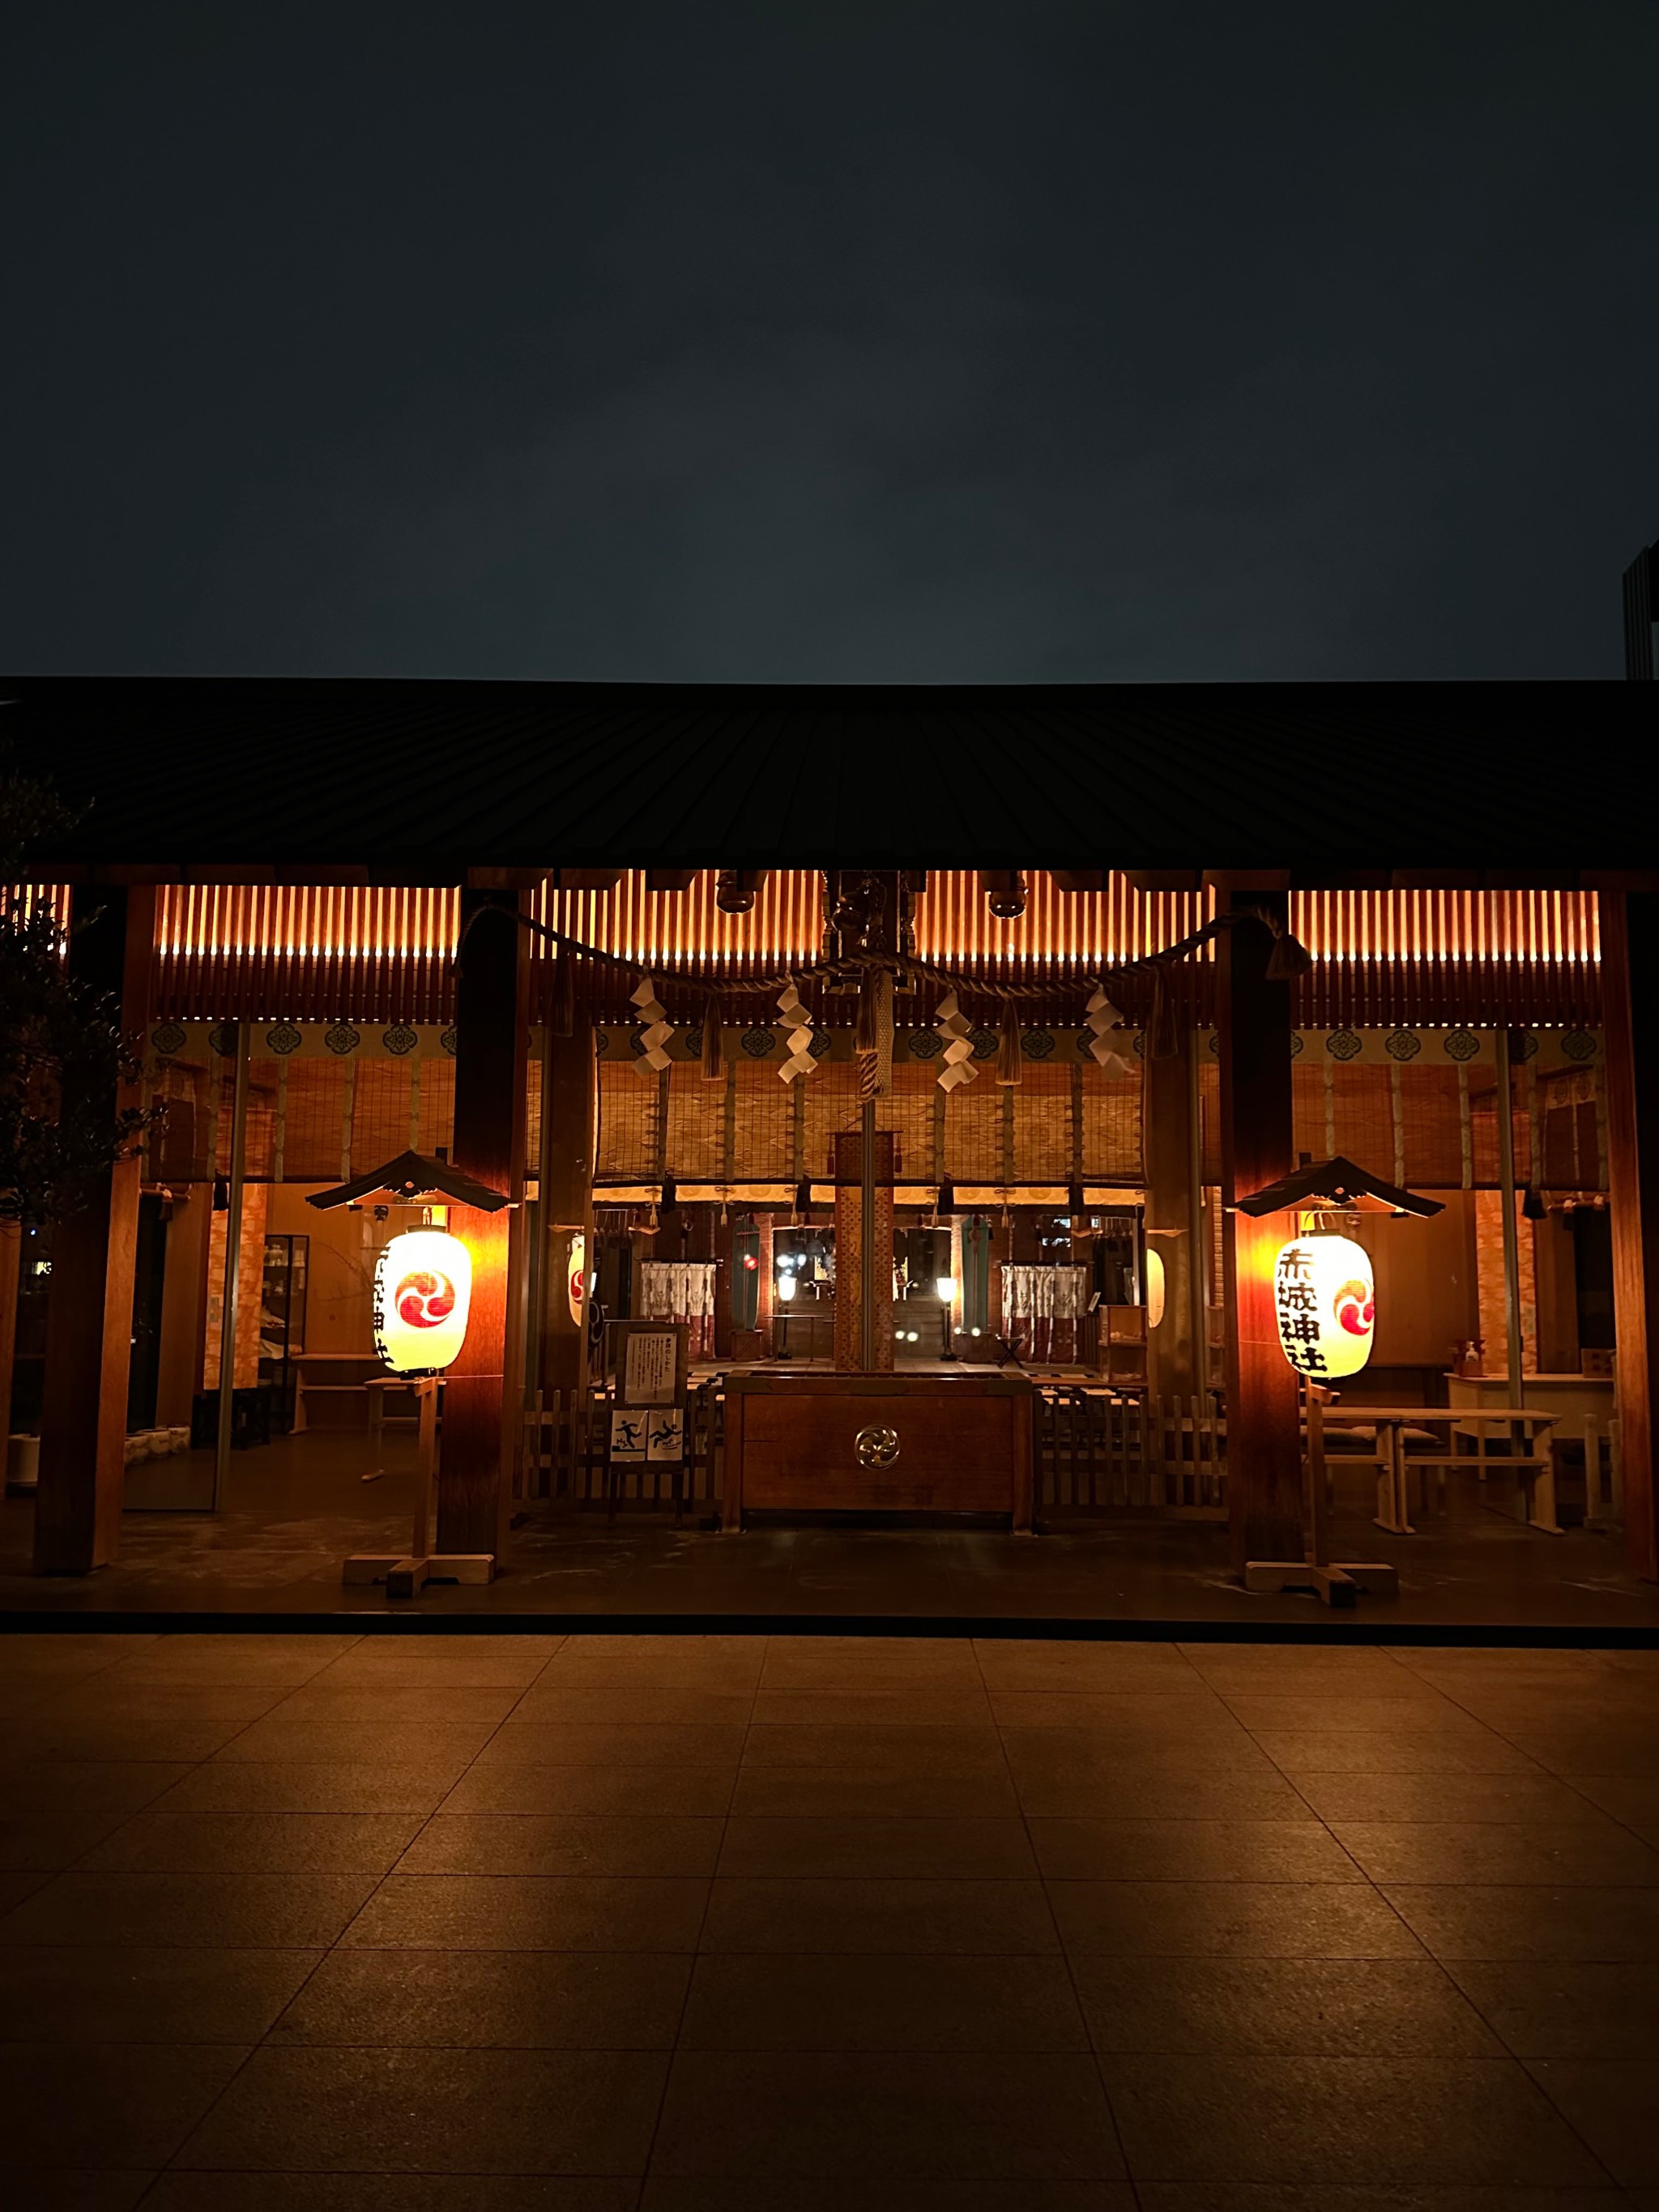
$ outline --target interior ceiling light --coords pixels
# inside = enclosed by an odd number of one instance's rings
[[[990,913],[998,919],[1007,921],[1019,919],[1025,911],[1028,896],[1026,880],[1018,871],[999,872],[981,872],[981,884],[987,895]]]

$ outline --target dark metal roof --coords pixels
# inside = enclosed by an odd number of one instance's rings
[[[1306,879],[1345,880],[1372,870],[1486,870],[1526,880],[1654,865],[1644,789],[1659,692],[1620,683],[805,687],[311,679],[22,678],[0,682],[0,741],[90,811],[56,860],[88,866],[253,867],[287,876],[367,865],[381,879],[444,880],[470,867],[878,865],[1188,868],[1293,867]]]

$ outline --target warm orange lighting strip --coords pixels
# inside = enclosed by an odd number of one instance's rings
[[[154,1004],[157,1018],[444,1021],[453,1001],[450,969],[460,896],[454,889],[202,884],[164,887],[158,895]],[[1297,1003],[1304,1023],[1509,1019],[1580,1024],[1593,1021],[1600,934],[1595,895],[1565,891],[1321,890],[1291,894],[1291,926],[1316,960]],[[1209,893],[1142,893],[1113,873],[1101,892],[1062,893],[1047,871],[1030,872],[1026,913],[1014,922],[994,918],[972,871],[934,871],[913,907],[917,951],[923,959],[960,967],[995,982],[1041,980],[1060,970],[1109,969],[1159,950],[1200,926],[1214,910]],[[715,904],[715,872],[704,870],[685,892],[651,892],[636,869],[606,892],[541,890],[533,910],[554,927],[669,975],[692,973],[714,981],[799,965],[817,957],[821,941],[820,877],[811,870],[773,870],[746,915],[724,915]],[[535,939],[531,957],[544,960],[552,948]]]

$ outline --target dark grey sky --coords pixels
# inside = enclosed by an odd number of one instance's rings
[[[123,3],[35,8],[9,49],[1,153],[9,231],[0,360],[0,665],[21,671],[925,681],[1619,674],[1618,572],[1659,529],[1659,7],[1651,0],[953,0],[401,1],[396,9]]]

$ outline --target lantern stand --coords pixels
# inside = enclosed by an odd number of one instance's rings
[[[1300,1370],[1307,1440],[1306,1463],[1308,1486],[1307,1552],[1302,1561],[1247,1561],[1243,1578],[1247,1591],[1267,1595],[1310,1589],[1331,1607],[1354,1607],[1361,1589],[1379,1596],[1398,1595],[1398,1568],[1391,1562],[1333,1562],[1330,1553],[1323,1413],[1335,1394]],[[1387,1207],[1393,1215],[1426,1218],[1443,1211],[1442,1205],[1384,1182],[1340,1156],[1319,1164],[1304,1163],[1295,1173],[1237,1203],[1235,1210],[1257,1218],[1275,1211],[1299,1209],[1311,1200],[1345,1212],[1354,1212],[1362,1196]],[[1357,1364],[1369,1356],[1369,1345]]]
[[[347,1587],[385,1582],[388,1598],[417,1595],[429,1580],[486,1585],[494,1578],[495,1555],[432,1553],[430,1534],[437,1455],[437,1413],[441,1370],[406,1371],[416,1401],[418,1427],[417,1468],[410,1551],[405,1553],[352,1554],[343,1562],[342,1581]],[[427,1200],[494,1213],[513,1203],[507,1197],[459,1171],[448,1163],[409,1152],[334,1188],[309,1195],[307,1203],[324,1212],[352,1204],[373,1194],[408,1205]],[[441,1366],[458,1355],[465,1334],[463,1323]],[[380,1334],[380,1286],[377,1283],[377,1339]],[[379,1342],[376,1350],[386,1359],[386,1344]]]

